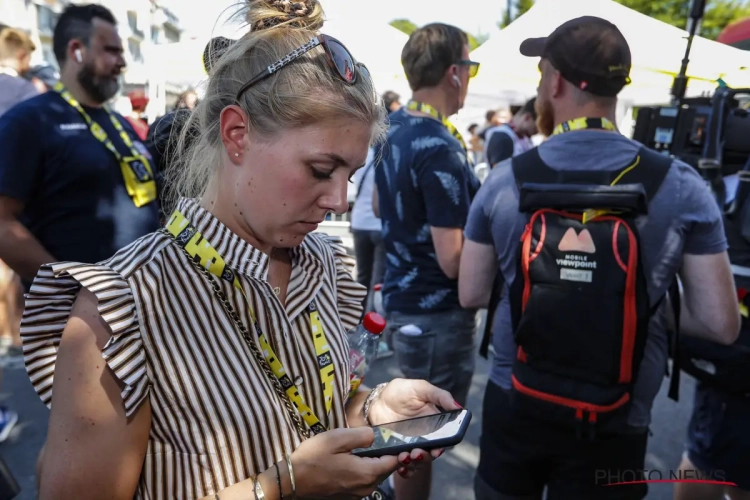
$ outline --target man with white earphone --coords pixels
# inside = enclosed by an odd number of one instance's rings
[[[105,259],[143,235],[158,229],[158,204],[151,156],[127,121],[106,105],[119,91],[121,74],[125,64],[122,45],[113,14],[101,5],[69,5],[61,15],[54,30],[53,48],[60,67],[60,80],[51,91],[21,103],[0,117],[0,235],[0,258],[24,279],[26,288],[42,264],[57,261],[97,262]]]
[[[463,310],[458,302],[457,278],[464,228],[472,199],[480,185],[469,162],[464,139],[449,119],[463,107],[470,78],[477,73],[479,64],[470,60],[467,37],[459,28],[443,24],[430,24],[419,29],[411,35],[402,53],[402,62],[413,94],[406,106],[390,115],[390,127],[387,142],[380,153],[382,160],[375,170],[376,185],[374,207],[381,218],[386,260],[386,273],[382,290],[385,311],[394,334],[393,345],[400,368],[407,378],[424,378],[453,394],[459,404],[465,405],[475,365],[473,343],[476,330],[476,311]],[[405,482],[395,479],[397,499],[424,500],[428,498],[430,482],[429,473]]]

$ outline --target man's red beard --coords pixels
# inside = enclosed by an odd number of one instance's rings
[[[537,119],[536,121],[539,133],[547,137],[551,136],[554,130],[555,123],[554,122],[554,113],[550,103],[543,99],[537,98],[535,103],[535,107],[537,114]]]

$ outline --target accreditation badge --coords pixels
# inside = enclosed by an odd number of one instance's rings
[[[121,164],[121,168],[126,187],[129,194],[137,207],[141,207],[155,200],[157,197],[156,185],[149,160],[143,155],[123,157]]]

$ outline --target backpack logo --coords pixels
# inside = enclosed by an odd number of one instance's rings
[[[593,254],[597,251],[590,233],[586,228],[577,235],[575,229],[571,227],[567,230],[559,244],[558,250],[562,252],[579,252]]]
[[[590,283],[593,281],[593,270],[598,266],[595,260],[589,260],[588,255],[596,254],[596,248],[591,235],[588,229],[584,229],[578,234],[573,227],[569,227],[557,247],[560,252],[565,252],[563,258],[557,258],[556,261],[560,269],[560,280]]]

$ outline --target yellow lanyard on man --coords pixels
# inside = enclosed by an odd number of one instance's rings
[[[617,132],[617,128],[611,121],[606,118],[589,118],[583,117],[564,122],[556,126],[552,135],[558,135],[566,132],[591,129],[605,130],[610,131]],[[596,209],[589,209],[584,212],[582,218],[582,223],[584,224],[599,216],[609,214],[614,212],[608,210]],[[618,175],[616,179],[611,183],[611,187],[617,184],[623,177],[627,173],[636,167],[640,161],[640,157],[637,157],[635,162]]]
[[[595,129],[611,131],[617,131],[616,126],[611,121],[606,118],[589,118],[583,117],[564,122],[556,126],[552,135],[556,135],[571,131],[574,131],[590,129]]]
[[[115,147],[104,129],[90,117],[81,105],[64,86],[60,81],[53,87],[69,105],[79,112],[87,124],[93,136],[105,146],[115,157],[120,166],[121,170],[128,193],[137,207],[141,207],[149,203],[157,198],[156,186],[151,165],[147,158],[136,149],[130,137],[124,129],[118,119],[105,107],[107,113],[115,129],[119,134],[121,139],[130,150],[130,156],[123,157]]]
[[[452,123],[432,106],[424,103],[414,101],[410,101],[407,105],[407,109],[428,114],[438,120],[444,125],[454,138],[458,140],[464,150],[468,150],[466,144],[460,133]]]
[[[235,273],[216,250],[188,220],[182,213],[176,210],[169,219],[166,228],[178,244],[183,247],[192,258],[199,259],[201,265],[214,275],[231,283],[242,295],[246,302],[256,335],[258,339],[260,351],[292,402],[313,433],[318,434],[327,430],[304,400],[270,344],[267,337],[260,328],[257,318],[248,298]],[[308,307],[310,326],[318,363],[320,379],[324,395],[326,414],[330,413],[333,398],[335,371],[329,346],[314,299]]]

